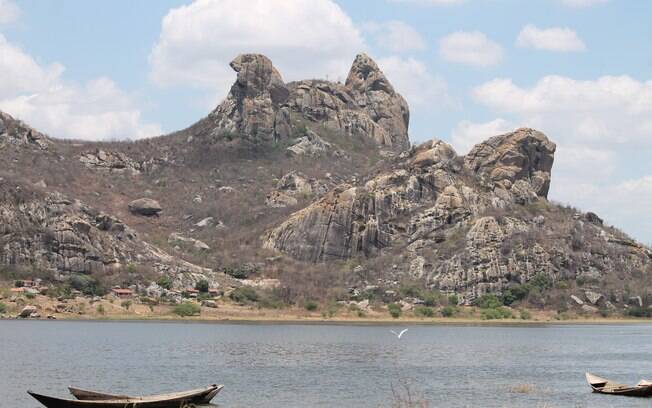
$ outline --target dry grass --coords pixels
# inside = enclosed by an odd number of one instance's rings
[[[521,384],[510,387],[510,393],[527,394],[532,394],[537,392],[538,388],[532,384]]]

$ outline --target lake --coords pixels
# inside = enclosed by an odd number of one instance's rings
[[[652,376],[652,325],[582,325],[525,327],[469,326],[409,326],[409,331],[399,340],[388,331],[403,326],[271,325],[202,323],[27,321],[0,321],[0,407],[40,407],[24,392],[28,389],[65,397],[67,385],[133,394],[147,394],[195,388],[217,382],[227,385],[214,402],[225,408],[244,407],[391,407],[393,398],[392,388],[399,390],[406,386],[415,394],[425,397],[432,407],[652,407],[652,399],[635,399],[592,394],[584,379],[585,370],[630,384]]]

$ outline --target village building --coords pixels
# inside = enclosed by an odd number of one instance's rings
[[[130,289],[117,288],[113,288],[111,291],[112,294],[117,297],[122,299],[125,298],[129,298],[133,296],[133,291]]]

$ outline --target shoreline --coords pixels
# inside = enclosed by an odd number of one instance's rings
[[[652,325],[652,319],[595,319],[585,318],[562,320],[537,320],[499,319],[487,320],[472,318],[435,318],[431,319],[401,318],[396,319],[383,317],[370,319],[358,318],[336,317],[327,319],[312,317],[299,317],[295,318],[262,316],[254,317],[225,317],[221,318],[201,317],[149,316],[116,315],[103,317],[91,316],[67,316],[54,319],[34,318],[27,319],[5,318],[0,321],[41,321],[84,322],[109,323],[113,322],[132,323],[177,323],[200,324],[229,324],[252,325],[302,325],[325,326],[398,326],[402,325],[413,326],[447,326],[528,327],[565,326],[580,325],[585,326],[598,325]]]

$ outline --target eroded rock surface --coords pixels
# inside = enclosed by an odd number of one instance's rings
[[[174,257],[154,246],[143,241],[135,231],[119,219],[89,206],[78,200],[71,200],[59,193],[46,193],[30,191],[5,183],[0,185],[2,194],[0,201],[0,261],[6,265],[29,265],[44,270],[51,270],[55,276],[64,276],[72,274],[101,274],[125,268],[130,264],[150,265],[157,271],[175,276],[181,286],[186,282],[194,282],[207,277],[215,281],[217,274],[207,268],[200,267]]]
[[[475,146],[466,157],[459,157],[450,145],[438,140],[424,143],[401,155],[392,169],[354,185],[341,184],[308,207],[293,214],[263,237],[264,246],[305,261],[322,262],[388,255],[398,265],[385,273],[425,280],[433,287],[446,292],[459,294],[466,304],[486,292],[499,292],[512,282],[523,283],[540,274],[556,279],[581,276],[597,279],[624,264],[643,270],[649,261],[649,251],[642,246],[628,243],[617,231],[606,229],[595,215],[577,217],[572,210],[561,210],[546,200],[556,145],[540,132],[530,129],[519,129],[514,132],[494,137]],[[571,234],[580,235],[593,246],[580,257],[569,238]]]
[[[397,93],[373,60],[364,54],[357,55],[344,84],[320,80],[308,80],[286,83],[267,57],[259,54],[242,54],[232,61],[231,66],[237,73],[237,79],[228,96],[209,116],[215,127],[214,133],[233,132],[248,136],[270,140],[286,139],[294,136],[295,128],[303,122],[318,124],[328,129],[353,137],[370,138],[379,144],[395,150],[403,150],[409,146],[408,134],[409,110],[406,101]],[[306,138],[298,143],[315,145],[317,138]],[[326,142],[321,142],[319,149],[326,149]]]
[[[155,216],[159,214],[162,210],[162,208],[158,201],[148,198],[141,198],[132,201],[128,204],[128,208],[132,213],[145,216]]]
[[[50,144],[50,142],[46,136],[40,132],[32,128],[21,121],[15,119],[11,116],[1,111],[0,112],[0,149],[4,144],[9,144],[17,146],[33,147],[42,150],[47,150]]]

